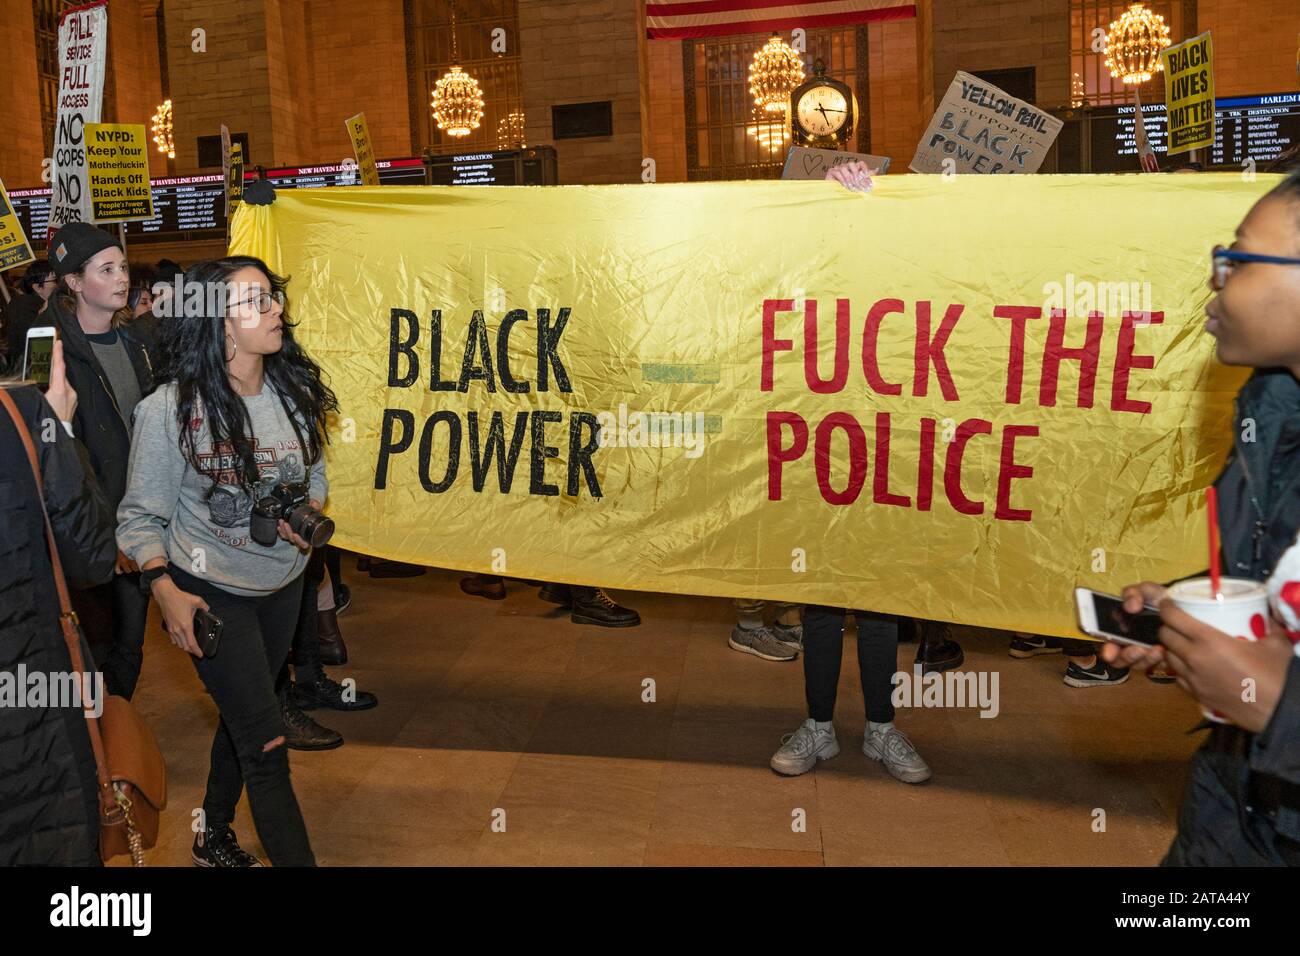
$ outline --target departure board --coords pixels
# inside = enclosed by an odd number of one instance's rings
[[[1216,139],[1208,151],[1201,151],[1201,161],[1208,167],[1241,169],[1251,158],[1260,171],[1300,139],[1300,91],[1216,99]],[[1138,171],[1133,105],[1095,109],[1091,111],[1091,168],[1093,172],[1121,172]],[[1151,146],[1161,159],[1162,170],[1187,163],[1190,154],[1182,153],[1167,158],[1167,121],[1165,104],[1159,103],[1142,106],[1144,123]]]

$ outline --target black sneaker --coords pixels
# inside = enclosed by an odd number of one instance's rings
[[[340,583],[334,591],[335,609],[336,614],[342,614],[349,608],[352,600],[352,594],[350,588],[345,584]]]
[[[192,848],[192,861],[196,866],[213,868],[222,867],[259,867],[264,866],[257,858],[241,849],[231,827],[209,828],[197,835]]]
[[[565,607],[571,607],[573,602],[572,593],[569,585],[549,583],[543,583],[539,591],[538,597],[542,600]]]
[[[958,668],[964,661],[964,652],[957,642],[946,637],[937,641],[923,640],[918,647],[915,662],[922,665],[922,672],[927,674]]]
[[[1129,678],[1129,668],[1114,668],[1099,658],[1092,668],[1084,668],[1074,661],[1070,661],[1064,677],[1064,683],[1069,686],[1081,688],[1085,687],[1119,685]]]
[[[1011,657],[1019,659],[1027,659],[1039,655],[1061,653],[1062,649],[1060,638],[1029,635],[1019,635],[1010,642],[1009,653]]]
[[[340,733],[319,724],[306,714],[292,699],[292,695],[286,695],[286,699],[281,701],[281,713],[285,728],[286,746],[293,750],[312,751],[333,749],[342,745],[344,741]]]
[[[345,700],[345,686],[323,675],[318,681],[307,683],[300,681],[295,681],[290,692],[294,704],[304,711],[323,707],[337,710],[348,711],[366,710],[377,706],[378,702],[375,694],[354,689],[349,695],[355,699]]]
[[[634,610],[620,606],[601,589],[595,588],[590,595],[580,598],[576,593],[573,598],[571,621],[577,624],[588,624],[607,627],[625,627],[638,626],[641,622],[639,614]]]

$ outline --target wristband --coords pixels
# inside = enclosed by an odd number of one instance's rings
[[[166,564],[146,570],[140,571],[140,589],[147,596],[151,595],[151,590],[152,584],[162,576],[169,576]]]

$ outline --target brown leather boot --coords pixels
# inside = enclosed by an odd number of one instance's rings
[[[317,636],[319,644],[321,663],[329,665],[340,665],[348,663],[348,656],[346,646],[338,626],[336,608],[317,611]]]

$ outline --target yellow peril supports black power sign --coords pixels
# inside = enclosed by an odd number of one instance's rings
[[[1172,155],[1212,145],[1215,137],[1215,111],[1213,62],[1211,36],[1209,31],[1161,52],[1161,58],[1166,76],[1166,93],[1168,124],[1168,154]]]
[[[154,218],[145,126],[137,124],[85,124],[86,157],[92,221],[99,223],[149,220]]]

